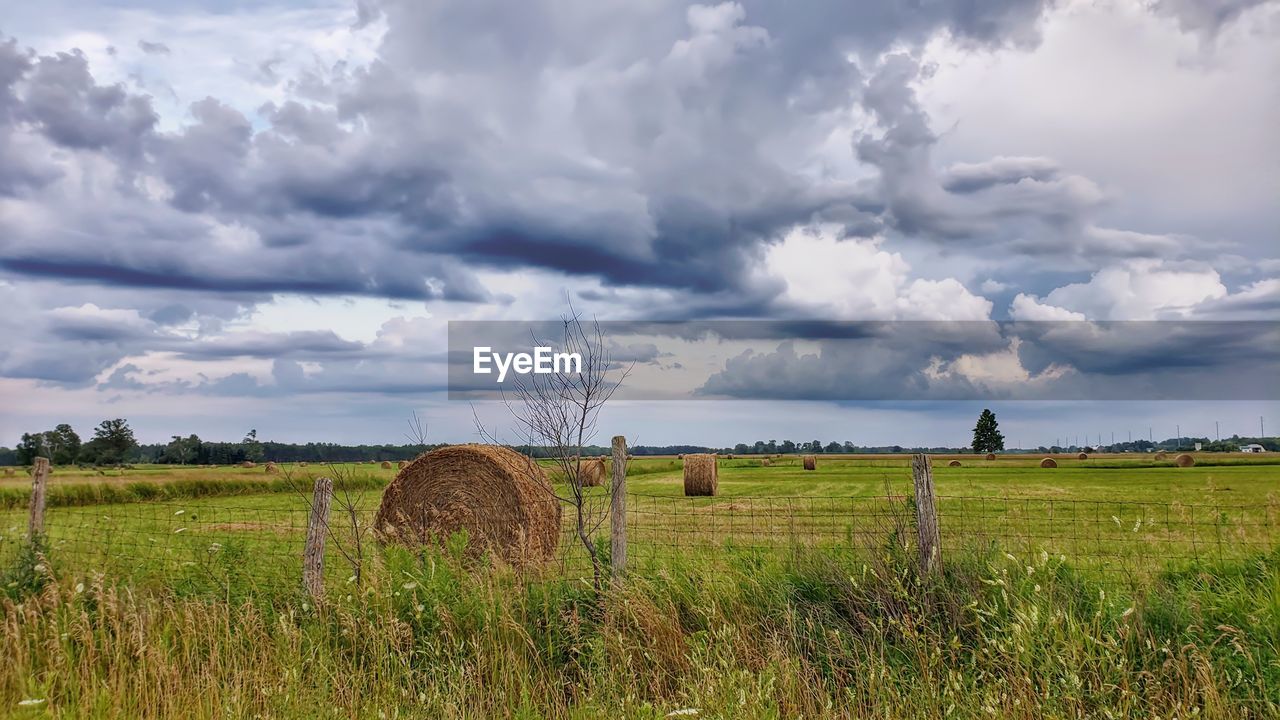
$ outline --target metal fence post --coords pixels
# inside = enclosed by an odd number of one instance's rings
[[[305,589],[312,598],[318,601],[323,593],[323,564],[326,533],[333,492],[333,481],[326,477],[317,477],[314,483],[313,495],[304,552],[303,583]]]
[[[44,533],[44,517],[45,511],[47,479],[50,469],[49,459],[37,457],[34,462],[29,510],[28,538],[33,542]]]
[[[925,454],[915,454],[912,459],[912,470],[921,573],[927,575],[940,572],[942,566],[939,528],[934,489],[929,456]]]
[[[611,558],[612,574],[615,579],[620,578],[625,571],[627,554],[626,519],[626,482],[627,446],[624,436],[613,436],[612,441],[612,474],[611,497]]]

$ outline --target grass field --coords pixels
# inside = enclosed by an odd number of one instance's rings
[[[395,472],[369,464],[289,466],[278,476],[260,469],[141,467],[106,473],[58,467],[51,479],[45,555],[25,552],[27,478],[0,478],[0,569],[7,599],[0,603],[0,650],[13,661],[0,672],[0,711],[26,716],[314,716],[316,706],[343,717],[663,717],[678,709],[697,709],[701,717],[1274,717],[1280,714],[1280,466],[1267,457],[1201,455],[1190,469],[1133,455],[1061,460],[1057,469],[1040,469],[1037,457],[934,458],[946,575],[927,580],[914,571],[909,457],[819,456],[817,471],[803,471],[799,458],[721,460],[719,496],[685,499],[676,458],[635,458],[628,467],[629,581],[623,587],[592,591],[586,554],[566,532],[558,561],[532,574],[473,566],[455,548],[415,556],[367,543],[359,583],[349,556],[352,535],[336,512],[326,559],[327,605],[316,609],[298,588],[308,507],[301,493],[316,475],[334,475],[358,503],[364,523]]]

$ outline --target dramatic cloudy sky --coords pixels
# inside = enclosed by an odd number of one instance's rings
[[[601,319],[1068,320],[1280,320],[1280,3],[1249,0],[738,2],[701,5],[661,0],[244,2],[235,0],[2,2],[0,23],[0,445],[64,420],[86,430],[103,417],[128,416],[145,441],[190,432],[225,440],[252,428],[277,440],[401,441],[405,417],[417,410],[439,441],[472,437],[472,408],[444,394],[447,321],[554,319],[567,301]],[[606,427],[649,443],[717,443],[776,438],[960,444],[980,403],[703,402],[618,404]],[[1183,433],[1256,432],[1259,414],[1280,416],[1280,404],[1261,399],[1228,402],[1010,403],[997,407],[1013,441],[1034,446],[1071,433]],[[502,412],[483,406],[478,412],[500,424]]]

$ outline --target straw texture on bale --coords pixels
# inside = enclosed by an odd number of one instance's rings
[[[996,459],[996,455],[993,453],[987,453],[985,457],[985,460],[989,461],[993,461]]]
[[[244,461],[239,465],[243,468],[252,468],[257,467],[255,463],[251,461]]]
[[[382,461],[379,466],[383,469],[390,469],[392,468],[392,464],[388,461]]]
[[[1057,466],[1056,460],[1052,458],[1044,458],[1040,463],[1040,468],[1056,468]]]
[[[457,532],[465,532],[468,539],[466,551],[471,558],[490,551],[512,565],[526,565],[554,558],[559,543],[561,526],[561,507],[543,470],[531,459],[507,448],[491,445],[468,444],[443,447],[419,456],[400,471],[386,489],[374,520],[374,530],[381,541],[413,545],[444,541]]]
[[[805,455],[803,458],[803,469],[809,471],[816,470],[816,457],[812,455]]]
[[[1195,460],[1191,455],[1183,453],[1176,456],[1174,462],[1179,467],[1190,467],[1195,465]]]
[[[718,466],[716,454],[686,454],[683,461],[683,472],[684,492],[685,496],[715,496],[718,491]]]
[[[596,487],[603,486],[606,475],[606,469],[605,462],[598,458],[592,458],[581,461],[578,466],[577,472],[580,483],[582,487]]]
[[[270,474],[274,474],[279,472],[278,467],[273,463],[268,463],[264,469],[266,473]]]
[[[958,460],[954,460],[949,461],[948,466],[951,467],[961,467],[962,463]]]
[[[1077,459],[1080,460],[1086,460],[1088,459],[1088,455],[1082,452],[1077,455]]]

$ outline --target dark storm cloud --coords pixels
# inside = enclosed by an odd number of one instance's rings
[[[167,55],[171,53],[170,48],[162,42],[155,42],[144,40],[138,40],[138,46],[144,53],[152,55]]]
[[[750,277],[764,246],[798,223],[845,218],[852,233],[873,234],[880,226],[880,197],[838,181],[819,179],[780,159],[773,147],[796,140],[814,147],[832,130],[832,112],[849,107],[861,91],[859,65],[892,44],[917,44],[942,29],[977,46],[1031,42],[1044,4],[1030,0],[983,4],[946,2],[910,9],[893,2],[828,4],[804,13],[783,12],[774,3],[619,6],[604,14],[596,3],[500,5],[500,13],[482,3],[364,3],[360,18],[384,17],[388,28],[377,63],[316,78],[332,105],[288,100],[263,108],[259,125],[214,97],[191,105],[192,122],[176,132],[160,131],[150,98],[95,82],[82,54],[66,53],[31,58],[8,42],[0,76],[24,128],[67,150],[113,160],[119,171],[93,205],[73,186],[59,185],[23,199],[44,208],[74,207],[58,237],[37,236],[19,222],[5,223],[0,265],[10,273],[158,289],[256,293],[358,294],[479,301],[491,298],[462,264],[512,268],[536,266],[624,285],[660,287],[696,295],[738,294],[757,307],[769,297]],[[28,172],[0,187],[30,186],[39,177]],[[229,231],[251,236],[238,244],[219,237]],[[163,45],[142,40],[143,51],[163,54]],[[422,89],[428,75],[439,87]]]
[[[344,340],[331,331],[302,331],[286,333],[239,333],[233,336],[188,344],[179,351],[180,356],[189,359],[206,359],[236,357],[279,358],[299,356],[306,357],[324,357],[361,354],[367,347],[362,343]]]

